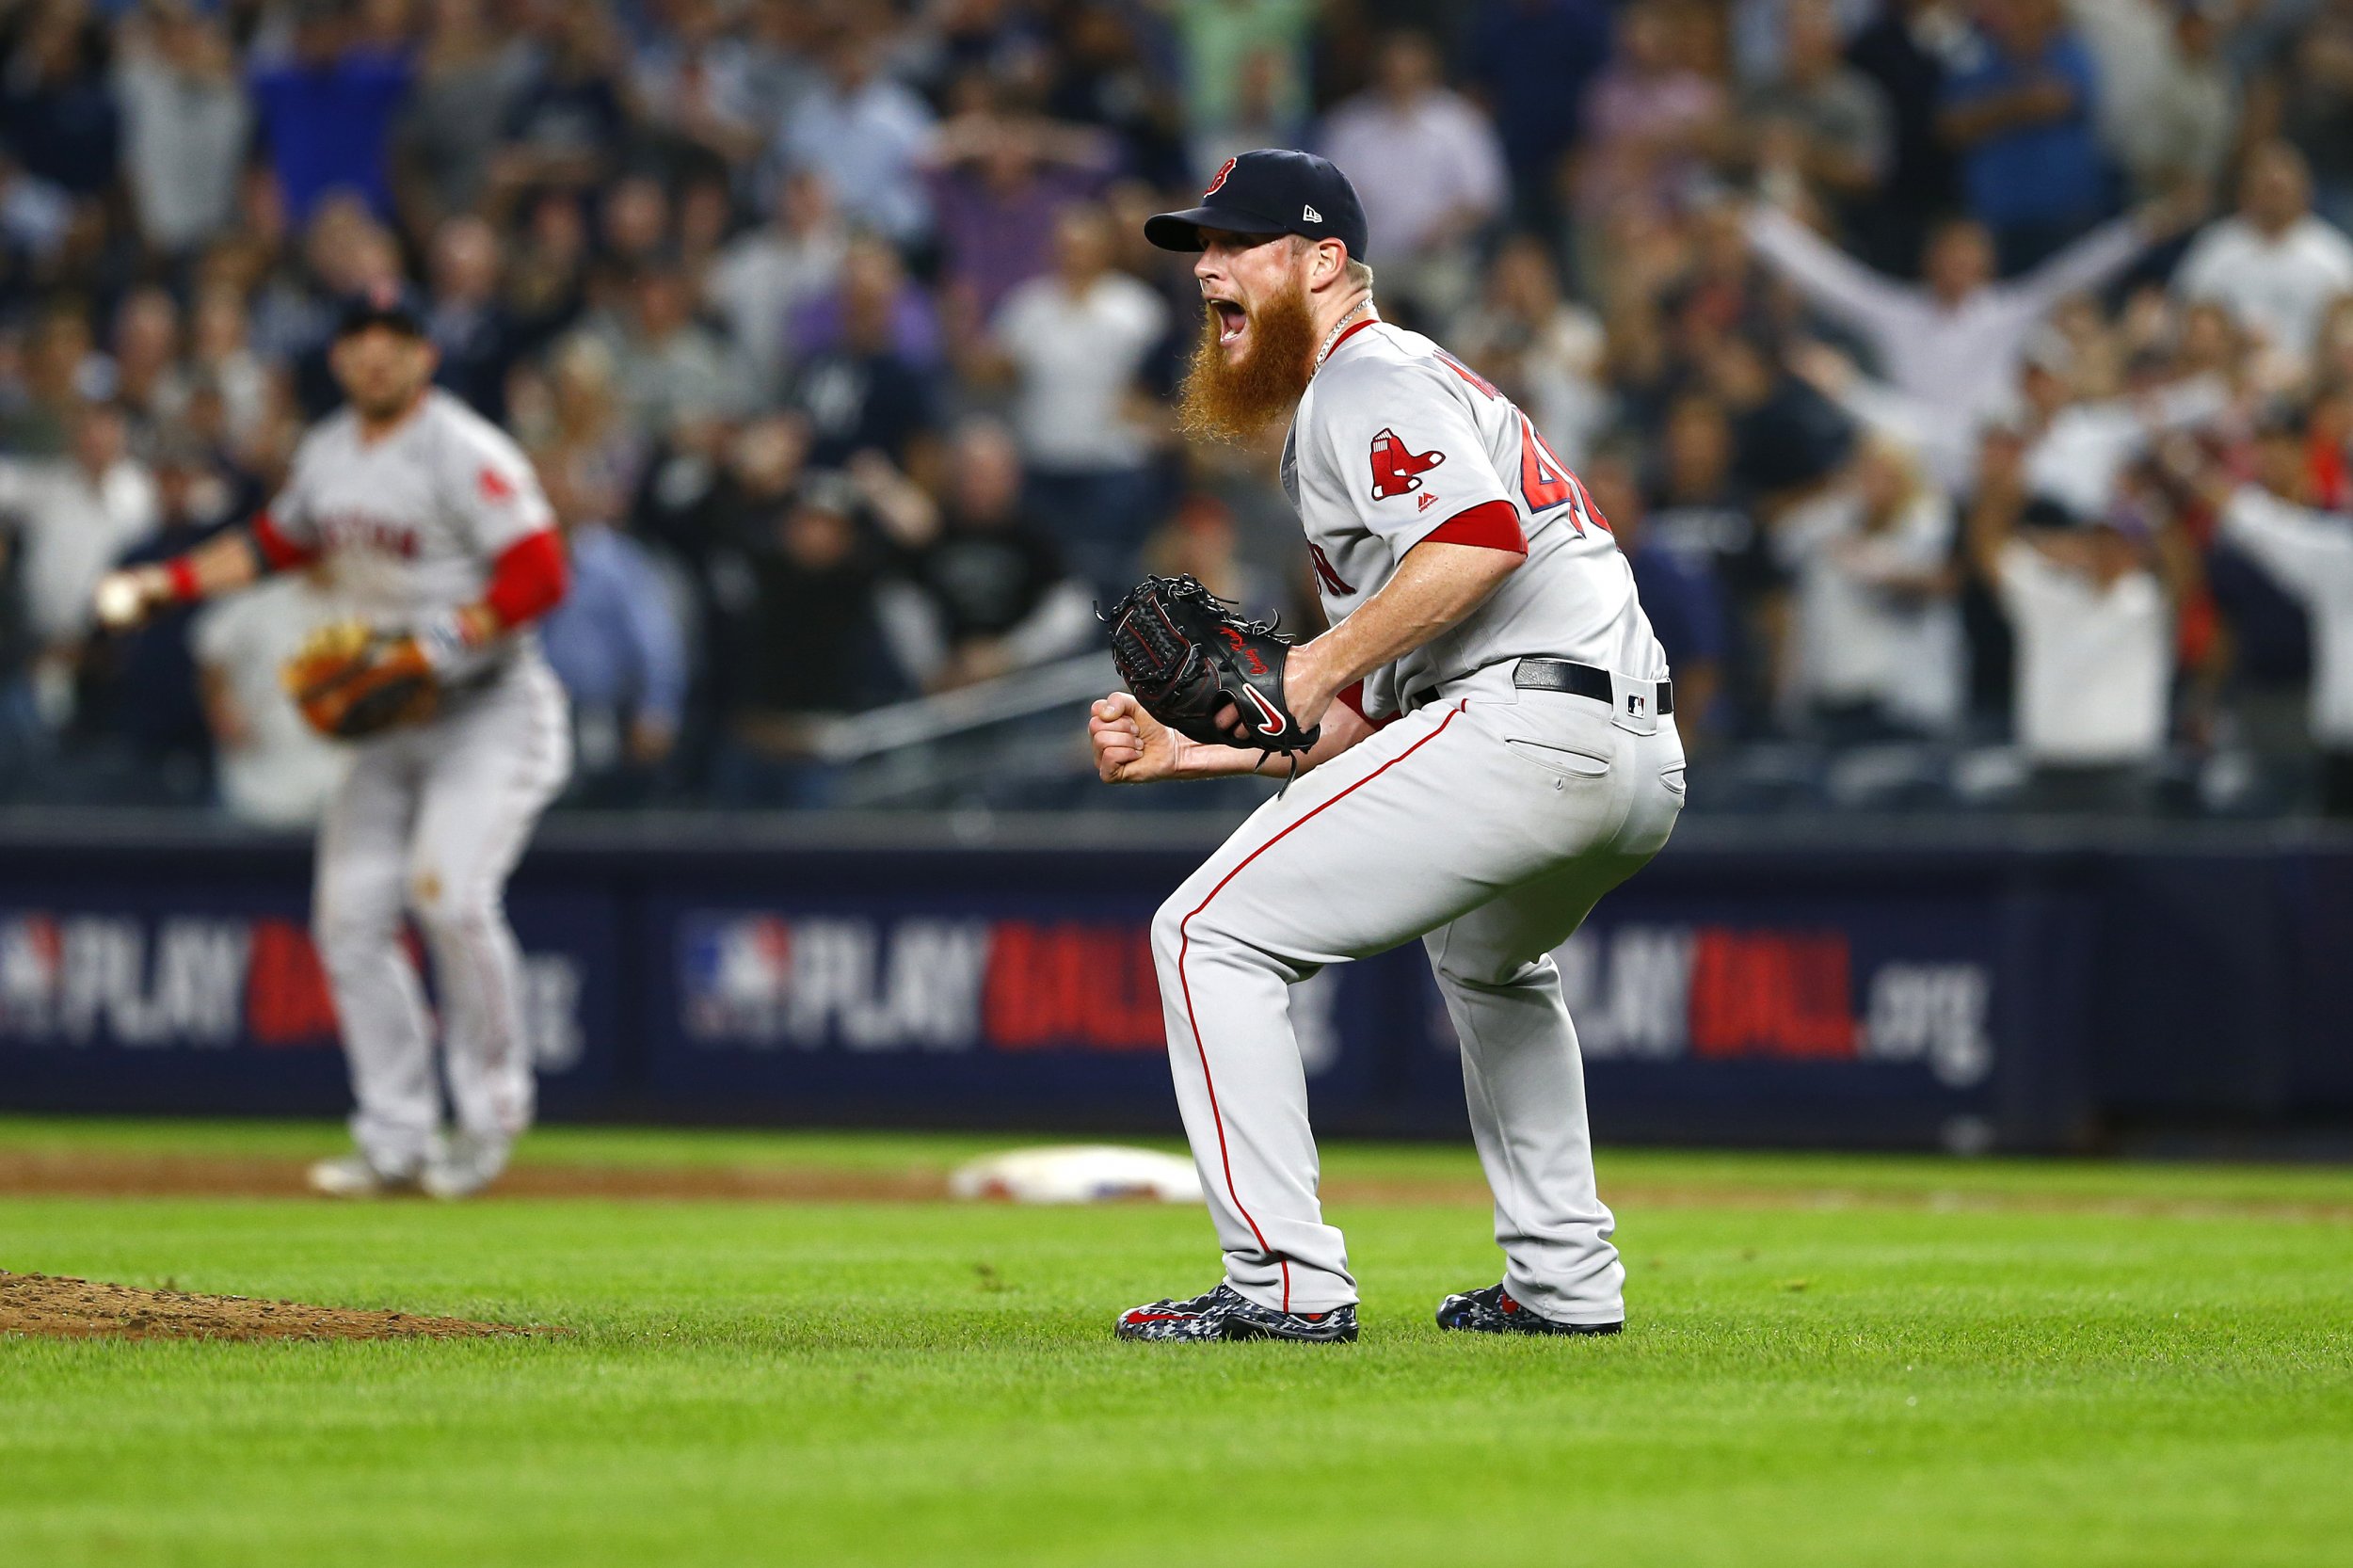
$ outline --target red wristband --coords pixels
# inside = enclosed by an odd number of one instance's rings
[[[193,566],[187,557],[182,556],[168,561],[164,567],[173,600],[179,602],[191,602],[202,597],[202,591]]]

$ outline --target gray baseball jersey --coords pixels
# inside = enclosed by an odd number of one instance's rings
[[[1665,674],[1665,660],[1636,595],[1630,568],[1582,486],[1520,410],[1491,383],[1422,335],[1374,320],[1345,331],[1307,388],[1284,449],[1283,487],[1303,520],[1326,617],[1336,624],[1381,588],[1411,548],[1451,528],[1514,523],[1529,558],[1473,615],[1366,682],[1367,712],[1373,717],[1409,706],[1474,669],[1528,654],[1568,659],[1649,680]]]
[[[1607,1324],[1623,1319],[1623,1270],[1610,1240],[1614,1223],[1595,1186],[1576,1037],[1551,955],[1600,898],[1663,846],[1683,803],[1683,757],[1673,719],[1657,712],[1665,663],[1614,541],[1578,483],[1506,397],[1424,337],[1376,323],[1345,335],[1313,378],[1286,445],[1283,472],[1314,554],[1324,606],[1335,620],[1363,606],[1416,545],[1432,538],[1526,549],[1526,560],[1466,619],[1366,681],[1368,715],[1395,720],[1304,776],[1257,812],[1162,905],[1152,930],[1178,1100],[1234,1288],[1265,1306],[1322,1313],[1357,1299],[1341,1235],[1321,1216],[1305,1074],[1289,1019],[1286,989],[1323,967],[1422,938],[1459,1044],[1473,1135],[1495,1196],[1494,1224],[1511,1295],[1530,1310],[1563,1322]],[[1612,674],[1612,700],[1515,687],[1513,665],[1529,654],[1577,660]]]
[[[442,1110],[429,1012],[402,943],[403,912],[413,913],[433,957],[454,1119],[472,1160],[493,1163],[532,1117],[533,1085],[521,1014],[521,957],[503,910],[504,884],[536,821],[569,772],[569,736],[564,697],[528,626],[501,639],[466,692],[426,726],[392,729],[360,744],[322,823],[314,881],[313,929],[334,994],[357,1102],[352,1131],[370,1161],[388,1175],[413,1171],[438,1144]],[[514,543],[553,526],[553,517],[528,458],[509,438],[451,395],[433,389],[414,413],[380,439],[366,440],[347,408],[307,436],[265,521],[286,543],[327,559],[341,596],[372,623],[400,629],[481,599],[499,557]]]
[[[349,408],[331,416],[310,432],[296,451],[286,483],[268,509],[269,523],[289,544],[329,557],[339,592],[366,618],[404,627],[480,599],[495,561],[511,545],[555,523],[530,460],[511,439],[456,397],[433,388],[414,413],[386,436],[369,441]]]

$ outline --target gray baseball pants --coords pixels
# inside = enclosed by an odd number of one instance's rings
[[[414,1170],[439,1136],[441,1100],[430,1017],[416,968],[404,947],[403,916],[412,913],[431,955],[442,1018],[442,1046],[455,1124],[462,1132],[501,1149],[531,1123],[535,1088],[523,1016],[521,954],[504,911],[504,886],[538,817],[569,774],[570,744],[565,696],[545,662],[527,655],[428,724],[387,732],[360,744],[345,781],[328,808],[317,845],[312,929],[330,983],[354,1090],[353,1137],[374,1166],[389,1174]]]
[[[1615,1224],[1596,1191],[1577,1038],[1551,956],[1601,898],[1665,844],[1684,800],[1684,754],[1672,719],[1619,720],[1628,704],[1513,687],[1509,664],[1489,666],[1309,774],[1255,813],[1162,906],[1152,928],[1177,1097],[1234,1289],[1285,1312],[1321,1312],[1358,1300],[1341,1233],[1322,1220],[1305,1074],[1288,1015],[1286,987],[1321,968],[1422,938],[1461,1046],[1466,1098],[1513,1297],[1549,1319],[1584,1323],[1622,1320],[1624,1272],[1610,1240]],[[1656,711],[1650,681],[1620,683]]]

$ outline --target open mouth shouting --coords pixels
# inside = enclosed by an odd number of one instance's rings
[[[1211,297],[1207,300],[1208,307],[1218,323],[1218,342],[1223,346],[1231,346],[1244,337],[1248,325],[1248,313],[1239,301],[1225,298]]]

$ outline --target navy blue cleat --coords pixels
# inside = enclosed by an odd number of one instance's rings
[[[1190,1341],[1274,1339],[1317,1343],[1352,1342],[1358,1336],[1355,1310],[1353,1304],[1315,1314],[1288,1313],[1258,1304],[1222,1283],[1209,1293],[1187,1300],[1161,1300],[1123,1313],[1114,1329],[1119,1339],[1138,1341]]]
[[[1437,1308],[1436,1322],[1442,1330],[1496,1334],[1577,1336],[1603,1336],[1622,1333],[1623,1321],[1584,1324],[1565,1322],[1543,1317],[1513,1299],[1500,1282],[1492,1288],[1448,1296]]]

